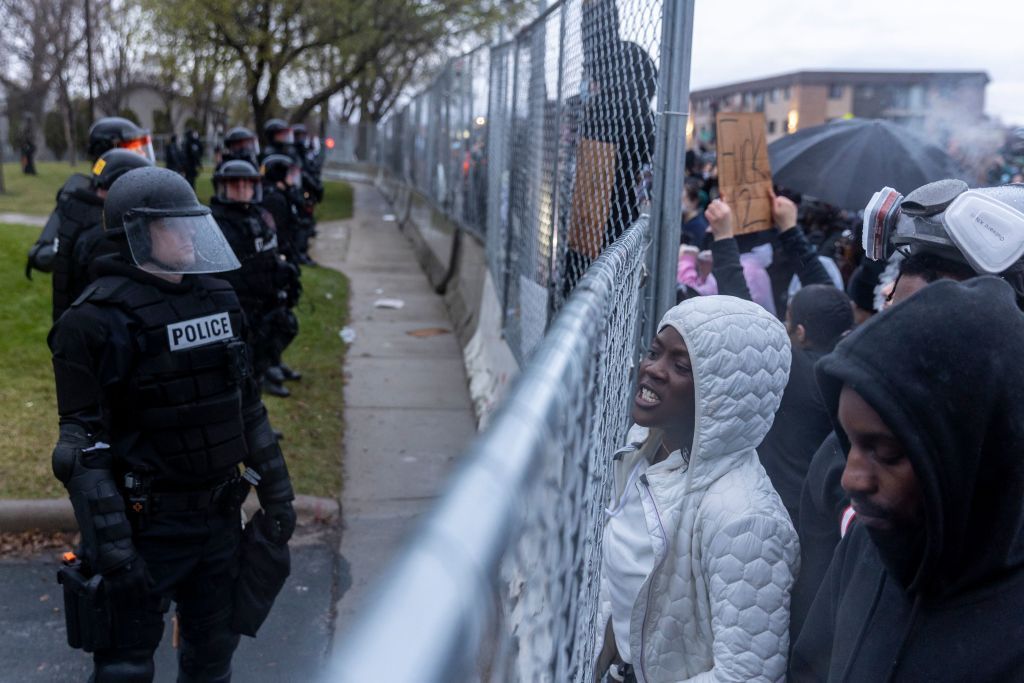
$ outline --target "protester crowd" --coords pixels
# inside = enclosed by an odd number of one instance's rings
[[[1024,681],[1024,623],[1019,616],[1024,596],[1024,426],[1019,411],[1024,383],[1017,350],[1024,339],[1024,187],[1019,176],[1004,171],[990,187],[973,189],[953,178],[898,192],[882,187],[862,212],[842,211],[776,185],[772,197],[772,230],[736,235],[730,199],[719,193],[714,155],[689,152],[682,204],[676,306],[665,314],[641,363],[627,444],[610,459],[614,491],[606,511],[601,581],[600,633],[594,679],[604,681]]]

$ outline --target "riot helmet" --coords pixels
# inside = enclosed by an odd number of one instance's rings
[[[868,257],[874,260],[888,259],[894,251],[904,248],[911,253],[930,253],[949,259],[967,263],[978,273],[999,274],[1007,270],[1024,255],[1024,185],[1007,185],[970,190],[962,180],[948,179],[929,183],[904,196],[892,188],[887,187],[874,194],[864,213],[863,232],[863,246]]]
[[[262,175],[271,183],[283,182],[290,186],[297,186],[301,184],[301,168],[298,163],[293,157],[283,154],[271,154],[264,159],[261,169]]]
[[[151,163],[155,163],[155,156],[149,131],[138,126],[130,120],[120,117],[104,117],[95,122],[89,131],[88,153],[94,160],[99,158],[104,152],[114,148],[121,148],[134,152],[147,158]]]
[[[142,155],[126,149],[114,148],[102,154],[92,167],[93,184],[97,190],[108,191],[116,180],[129,171],[138,168],[153,166],[151,162]]]
[[[247,128],[240,126],[231,129],[224,135],[224,151],[222,157],[224,161],[235,159],[248,161],[254,165],[260,153],[260,146],[256,134]]]
[[[275,118],[266,122],[263,129],[264,136],[267,144],[289,145],[294,142],[293,129],[283,119]]]
[[[247,161],[239,159],[223,162],[213,175],[213,184],[216,198],[219,202],[227,204],[259,204],[262,200],[262,189],[261,176],[255,167]]]
[[[308,147],[308,134],[307,127],[303,124],[299,123],[292,126],[293,137],[295,146],[304,152]]]
[[[240,264],[208,208],[200,204],[191,186],[181,175],[167,169],[156,167],[132,169],[116,180],[110,188],[104,207],[104,230],[110,235],[124,235],[127,246],[126,254],[138,267],[149,272],[174,274],[222,272],[239,268]]]

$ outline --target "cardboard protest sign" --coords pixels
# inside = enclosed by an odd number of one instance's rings
[[[717,138],[717,158],[719,189],[732,209],[735,234],[746,234],[770,229],[772,225],[772,180],[767,147],[765,118],[763,113],[718,113],[716,118]]]
[[[617,160],[617,148],[615,144],[584,139],[580,141],[577,154],[577,172],[568,229],[568,244],[570,248],[595,260],[603,250],[607,223],[611,212],[611,205]]]

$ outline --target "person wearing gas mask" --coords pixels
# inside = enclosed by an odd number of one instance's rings
[[[640,365],[628,444],[611,456],[612,490],[603,537],[595,680],[657,682],[720,680],[780,681],[785,673],[789,642],[789,597],[800,559],[796,534],[780,499],[759,462],[756,448],[773,422],[790,370],[790,341],[782,324],[759,305],[730,296],[702,296],[685,301],[666,312]]]
[[[77,227],[76,223],[63,223],[59,232],[60,248],[54,256],[52,284],[53,294],[52,299],[54,322],[75,301],[92,279],[90,268],[97,257],[118,251],[116,245],[108,239],[103,229],[102,220],[94,224],[72,232],[71,227]],[[102,205],[113,182],[132,169],[154,165],[145,157],[126,149],[116,148],[103,153],[93,166],[92,182],[95,192]]]
[[[52,272],[55,254],[60,250],[61,235],[73,235],[101,221],[102,199],[96,195],[91,176],[75,173],[68,179],[57,193],[55,209],[50,215],[38,239],[29,250],[26,266],[26,277],[31,278],[32,268],[41,272]],[[98,120],[91,126],[88,136],[88,155],[94,164],[103,153],[114,148],[126,149],[141,155],[153,163],[155,159],[149,132],[126,119],[118,117],[106,117]],[[57,318],[60,311],[54,308],[53,319]]]
[[[291,393],[282,384],[283,374],[276,366],[282,351],[294,337],[298,327],[290,323],[289,304],[293,305],[298,296],[298,267],[281,258],[277,249],[277,235],[268,212],[262,208],[262,187],[260,174],[247,160],[230,160],[222,164],[213,177],[215,195],[211,202],[212,213],[242,266],[224,275],[224,279],[232,284],[247,318],[250,334],[248,339],[254,371],[264,391],[274,396],[285,397]]]
[[[817,370],[822,392],[836,422],[836,431],[845,459],[840,481],[857,517],[838,546],[794,646],[789,669],[790,681],[1024,681],[1024,506],[1021,495],[1024,484],[1024,404],[1019,400],[1024,374],[1019,358],[1024,339],[1024,322],[1012,288],[995,277],[979,277],[961,283],[945,279],[925,287],[858,328],[819,363]]]
[[[945,280],[964,281],[981,274],[999,274],[1016,291],[1018,304],[1024,301],[1019,252],[1024,242],[1024,186],[1004,186],[968,191],[966,184],[958,180],[944,180],[924,185],[904,197],[888,187],[875,194],[864,213],[863,244],[867,257],[863,265],[874,269],[886,259],[900,258],[895,281],[890,283],[880,310],[908,300],[934,282]],[[827,437],[811,460],[801,494],[798,525],[802,550],[801,572],[793,596],[793,639],[797,637],[827,569],[834,550],[857,519],[841,481],[847,451],[834,432]],[[991,232],[975,220],[980,218],[1005,238],[986,243],[977,238]],[[1001,223],[995,224],[990,217],[1001,216]],[[945,226],[956,223],[951,231]],[[1019,244],[1014,246],[1014,233]]]
[[[50,332],[61,434],[53,453],[53,472],[68,491],[83,540],[76,556],[67,556],[59,577],[64,587],[69,644],[93,653],[95,681],[135,683],[154,680],[153,654],[164,631],[164,615],[172,599],[176,604],[181,643],[178,651],[179,681],[228,681],[239,634],[255,635],[288,572],[287,543],[295,527],[294,496],[287,467],[255,385],[244,343],[245,325],[241,307],[229,284],[206,275],[231,270],[240,265],[207,208],[201,205],[185,179],[170,170],[155,167],[130,170],[111,186],[104,209],[104,227],[120,244],[119,254],[97,260],[98,277]],[[254,485],[262,508],[243,530],[240,525],[240,504]]]

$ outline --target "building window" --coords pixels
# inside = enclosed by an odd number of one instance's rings
[[[776,131],[776,120],[767,120],[767,134],[774,134]]]
[[[788,101],[791,97],[791,91],[789,86],[786,86],[783,90],[783,99]]]
[[[777,89],[772,88],[768,92],[768,101],[772,103],[776,102],[777,94]]]
[[[829,86],[828,98],[833,100],[842,99],[844,91],[844,86],[834,84]]]

